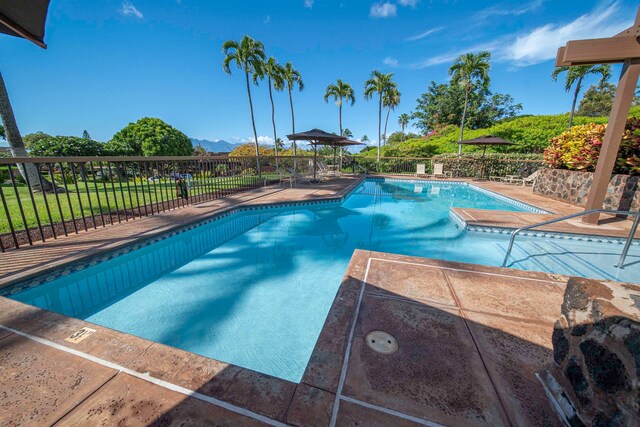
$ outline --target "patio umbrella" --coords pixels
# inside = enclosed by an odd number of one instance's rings
[[[470,145],[474,145],[483,146],[483,154],[482,158],[485,158],[486,146],[503,145],[514,145],[514,143],[492,135],[482,136],[474,139],[464,140],[459,142],[459,144]]]
[[[317,145],[331,145],[341,141],[346,141],[344,137],[326,132],[319,129],[315,128],[309,131],[287,135],[287,139],[296,141],[300,140],[307,141],[314,146],[314,155],[313,176],[314,180],[316,179],[317,159]]]
[[[26,0],[14,1],[0,0],[0,32],[9,35],[26,39],[43,48],[47,47],[44,41],[46,18],[49,4],[49,0]]]
[[[512,145],[514,145],[514,143],[492,135],[486,135],[474,139],[464,140],[459,142],[459,144],[472,145],[483,146],[483,150],[482,161],[485,157],[486,151],[487,146]],[[484,162],[481,165],[482,169],[479,180],[481,179],[485,172]]]

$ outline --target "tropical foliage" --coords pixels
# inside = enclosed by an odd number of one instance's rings
[[[594,171],[598,156],[603,142],[606,125],[593,123],[574,127],[560,135],[551,139],[551,145],[546,149],[544,154],[545,162],[549,167],[582,171]],[[635,118],[628,119],[618,155],[614,173],[621,173],[640,174],[640,118]]]
[[[489,61],[491,56],[488,51],[482,51],[477,54],[469,53],[459,56],[449,70],[452,85],[458,85],[464,88],[465,98],[463,111],[460,128],[460,140],[463,140],[465,121],[467,112],[469,95],[473,89],[477,88],[483,90],[488,90],[490,80],[489,75],[490,65]]]
[[[169,125],[160,119],[145,117],[134,123],[131,123],[114,135],[111,141],[105,144],[105,154],[114,155],[159,156],[187,156],[193,153],[192,141],[185,134]]]
[[[356,100],[355,97],[355,92],[350,84],[338,79],[336,83],[327,86],[324,96],[324,101],[327,102],[332,97],[339,109],[339,123],[340,135],[344,135],[342,123],[342,107],[345,100],[353,106]]]
[[[568,122],[568,129],[572,128],[577,100],[582,87],[583,82],[586,77],[592,75],[596,75],[600,76],[600,84],[602,84],[610,78],[611,74],[611,65],[596,65],[574,66],[569,67],[565,66],[555,68],[552,74],[553,81],[557,81],[559,74],[566,73],[565,80],[565,91],[570,92],[575,83],[574,94]]]
[[[522,109],[522,105],[515,102],[510,95],[497,93],[493,94],[488,87],[482,87],[470,92],[467,97],[464,89],[458,85],[446,84],[437,84],[432,81],[426,93],[422,94],[418,100],[416,109],[412,116],[416,127],[426,134],[438,128],[448,125],[453,125],[457,126],[461,123],[464,110],[465,96],[467,100],[467,110],[465,120],[465,129],[476,129],[489,127],[498,121],[515,117]]]
[[[275,118],[275,106],[273,98],[273,88],[280,92],[284,87],[284,68],[278,64],[274,57],[270,57],[265,63],[258,63],[258,67],[253,75],[253,80],[256,85],[257,81],[266,77],[268,82],[269,95],[271,106],[271,116],[274,141],[278,141]],[[278,162],[278,145],[276,142],[275,146],[276,166]]]
[[[252,74],[258,72],[265,58],[264,45],[260,42],[246,35],[239,42],[232,40],[228,40],[223,43],[222,51],[225,56],[223,60],[223,69],[226,73],[231,74],[231,70],[230,65],[235,62],[236,66],[245,73],[246,85],[250,110],[251,120],[255,144],[255,155],[259,157],[258,141],[251,95],[250,78]],[[257,165],[259,171],[259,159]]]
[[[78,156],[100,156],[103,152],[103,145],[99,142],[89,139],[70,136],[57,136],[53,137],[49,137],[37,139],[30,146],[30,156],[55,157]]]
[[[364,95],[365,99],[370,100],[376,93],[378,96],[378,146],[377,154],[379,159],[381,152],[381,141],[382,137],[381,133],[382,117],[383,99],[386,93],[392,90],[397,90],[397,84],[393,80],[393,73],[385,74],[375,69],[371,74],[370,78],[364,83]]]
[[[299,71],[295,70],[291,62],[287,62],[284,67],[283,72],[283,77],[286,84],[287,89],[289,97],[291,117],[292,127],[292,133],[295,133],[295,119],[293,102],[292,91],[297,87],[300,92],[304,89],[304,84],[301,78]],[[292,141],[292,146],[294,157],[297,153],[297,147],[295,141]]]

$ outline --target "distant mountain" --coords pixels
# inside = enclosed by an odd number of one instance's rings
[[[196,139],[192,138],[191,140],[194,147],[199,144],[203,146],[208,152],[222,153],[223,152],[229,152],[241,144],[236,144],[223,140],[212,141],[208,140],[204,140]]]

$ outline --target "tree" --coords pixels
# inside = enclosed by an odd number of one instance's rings
[[[145,117],[134,123],[129,123],[126,127],[119,131],[113,136],[112,140],[105,144],[105,153],[116,156],[126,155],[141,156],[187,156],[192,155],[193,149],[192,142],[185,134],[169,125],[160,119]]]
[[[278,141],[275,119],[275,107],[273,98],[272,87],[279,91],[283,90],[284,86],[284,68],[278,64],[274,57],[270,57],[267,61],[260,65],[255,71],[253,75],[253,80],[256,85],[258,80],[260,80],[266,77],[268,81],[268,85],[271,108],[271,115],[274,139],[274,141]],[[276,169],[279,167],[278,156],[278,144],[275,144]]]
[[[490,53],[485,50],[477,54],[469,53],[459,56],[449,70],[449,73],[452,78],[450,83],[459,85],[464,88],[465,94],[464,106],[460,126],[460,136],[459,141],[463,141],[464,128],[468,105],[469,95],[476,84],[485,88],[489,86]],[[462,144],[459,144],[458,155],[461,155]]]
[[[51,138],[53,136],[48,134],[41,131],[36,131],[38,132],[28,134],[23,137],[23,142],[26,148],[29,149],[31,148],[33,144],[42,139],[44,139]]]
[[[235,62],[238,68],[245,72],[246,84],[249,105],[255,144],[255,150],[258,175],[260,172],[259,147],[252,102],[250,84],[250,75],[256,72],[261,66],[265,58],[264,45],[260,42],[255,40],[247,35],[245,35],[240,42],[230,40],[223,42],[223,53],[225,57],[223,60],[223,69],[226,73],[231,74],[230,63]]]
[[[27,157],[28,154],[17,125],[11,104],[1,72],[0,73],[0,119],[2,123],[3,132],[3,136],[9,144],[10,150],[13,157]],[[49,191],[53,189],[53,185],[48,181],[42,177],[37,167],[33,164],[28,163],[23,166],[18,164],[19,171],[28,181],[31,188],[35,191]]]
[[[368,100],[372,98],[375,93],[377,93],[379,97],[378,104],[378,145],[377,156],[379,161],[380,156],[381,138],[381,125],[382,121],[381,119],[383,103],[383,97],[385,93],[391,89],[397,88],[397,84],[392,80],[393,76],[393,73],[386,74],[379,72],[381,71],[374,70],[371,74],[370,78],[364,83],[364,97]]]
[[[590,75],[601,75],[600,84],[605,82],[611,77],[611,66],[607,64],[602,65],[569,66],[556,67],[552,74],[552,79],[556,82],[560,73],[566,73],[565,82],[565,91],[569,93],[575,83],[575,88],[569,120],[568,127],[569,131],[573,122],[577,100],[582,87],[582,85],[584,78]]]
[[[202,145],[201,144],[197,144],[193,149],[193,155],[198,156],[206,156],[208,153],[207,149]]]
[[[406,113],[402,113],[398,118],[398,123],[401,127],[402,134],[403,132],[404,134],[405,128],[409,123],[410,119],[410,116]]]
[[[284,67],[283,74],[283,78],[286,83],[287,88],[289,97],[290,105],[291,116],[292,126],[292,133],[296,134],[295,133],[295,120],[293,103],[292,96],[292,90],[297,86],[299,91],[302,91],[304,88],[304,84],[301,79],[301,75],[298,71],[294,69],[291,62],[287,62]],[[297,153],[296,142],[292,141],[293,154],[295,159]]]
[[[365,143],[366,144],[370,140],[368,136],[366,134],[361,137],[361,142]]]
[[[599,84],[591,86],[585,93],[576,112],[577,116],[598,117],[609,116],[615,95],[617,89],[615,85],[607,82],[600,82]]]
[[[417,101],[417,105],[412,116],[415,126],[425,134],[442,127],[449,125],[457,126],[461,124],[466,94],[464,88],[456,84],[437,84],[432,81],[426,93],[422,94]],[[465,122],[465,128],[473,129],[490,127],[498,121],[516,116],[522,109],[522,104],[516,104],[511,96],[506,94],[492,94],[488,87],[480,87],[468,94]]]
[[[395,110],[395,107],[399,105],[401,96],[400,92],[396,88],[392,88],[387,91],[383,97],[383,106],[387,108],[387,113],[385,121],[384,132],[384,140],[386,146],[387,134],[387,128],[389,116],[392,109]]]
[[[353,133],[347,128],[345,128],[342,133],[342,136],[349,139],[353,137]]]
[[[87,130],[84,130],[82,136],[82,138],[87,139],[91,139],[91,137]]]
[[[81,156],[98,156],[102,154],[104,145],[99,142],[90,139],[71,136],[54,136],[56,137],[43,138],[36,141],[32,144],[30,152],[31,156],[46,157],[58,157]]]
[[[343,100],[350,102],[352,106],[355,104],[355,92],[349,83],[344,82],[339,78],[335,84],[328,85],[325,92],[324,99],[326,104],[331,96],[339,107],[339,123],[340,135],[343,135],[342,118],[342,112]]]

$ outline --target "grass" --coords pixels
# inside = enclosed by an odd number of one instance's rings
[[[169,202],[171,207],[183,204],[177,195],[175,181],[166,179],[154,182],[144,181],[139,179],[120,182],[97,182],[96,186],[90,178],[88,183],[78,182],[78,186],[67,184],[68,193],[58,193],[57,198],[54,193],[33,193],[33,201],[26,184],[17,184],[17,193],[11,184],[1,184],[0,188],[5,198],[10,217],[15,230],[37,227],[38,217],[42,225],[60,222],[62,218],[69,222],[74,217],[79,220],[84,216],[90,219],[93,214],[98,220],[102,212],[106,223],[110,222],[109,214],[111,211],[113,220],[117,221],[116,210],[122,211],[125,205],[128,210],[136,207],[153,204],[153,211],[156,212],[156,203]],[[254,176],[243,176],[197,179],[192,181],[189,193],[190,204],[196,202],[200,194],[212,193],[224,190],[228,191],[246,185],[258,185],[263,179],[272,177],[263,175],[262,177]],[[4,206],[0,205],[0,234],[10,232],[9,224]],[[24,219],[20,211],[21,203]],[[124,220],[124,213],[119,216]],[[68,230],[73,231],[72,224]],[[149,206],[146,210],[151,213]]]

